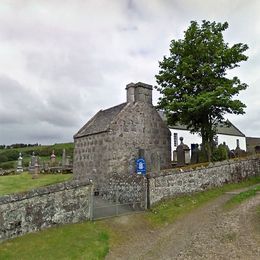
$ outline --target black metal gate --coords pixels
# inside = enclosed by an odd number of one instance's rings
[[[147,207],[147,203],[146,188],[140,193],[136,196],[129,196],[125,195],[130,191],[121,190],[119,187],[115,189],[95,189],[92,193],[92,206],[91,219],[93,220],[116,216],[127,214],[130,214],[136,212],[144,211]],[[130,192],[138,192],[134,188]]]

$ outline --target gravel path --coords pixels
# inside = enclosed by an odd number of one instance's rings
[[[256,227],[254,219],[256,216],[256,206],[260,206],[260,196],[259,194],[253,198],[243,203],[234,209],[229,211],[223,211],[222,206],[233,194],[226,194],[196,210],[175,222],[174,224],[168,225],[158,230],[151,230],[145,221],[142,221],[142,216],[134,215],[115,218],[109,225],[120,234],[127,234],[128,240],[122,242],[120,246],[112,248],[106,259],[110,260],[121,259],[241,259],[248,260],[252,259],[256,260],[260,259],[260,229]]]

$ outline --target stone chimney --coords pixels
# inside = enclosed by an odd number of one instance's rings
[[[152,89],[153,89],[152,85],[150,85],[140,82],[136,83],[131,83],[127,84],[126,88],[127,94],[127,101],[128,103],[137,102],[144,102],[152,105]]]

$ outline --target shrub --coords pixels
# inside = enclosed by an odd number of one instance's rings
[[[5,162],[0,164],[0,168],[5,169],[12,169],[16,167],[15,163],[12,161],[7,161],[9,162]]]
[[[0,156],[1,156],[3,160],[0,160],[0,162],[8,161],[12,161],[17,160],[19,156],[19,152],[16,150],[15,150],[9,149],[11,150],[6,150],[2,152],[1,152]]]
[[[0,163],[3,162],[4,162],[8,161],[8,157],[4,154],[0,154]]]
[[[215,148],[212,154],[212,161],[220,161],[227,160],[228,158],[228,151],[227,146],[226,146],[222,144],[221,144],[216,148]]]

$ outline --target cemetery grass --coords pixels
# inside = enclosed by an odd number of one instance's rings
[[[11,160],[0,163],[0,168],[5,169],[16,169],[17,163],[17,159],[15,160]],[[29,162],[31,161],[31,157],[29,156],[25,156],[27,157],[23,157],[23,166],[29,166]],[[49,162],[50,160],[50,156],[42,156],[40,157],[41,161]],[[56,156],[56,160],[61,162],[62,156],[57,155],[59,156]],[[17,154],[19,154],[18,152]]]
[[[0,195],[4,195],[14,193],[27,191],[38,187],[44,186],[61,182],[68,180],[72,178],[72,174],[39,174],[39,177],[36,179],[32,179],[32,175],[27,172],[24,172],[18,175],[1,176],[0,179]]]

